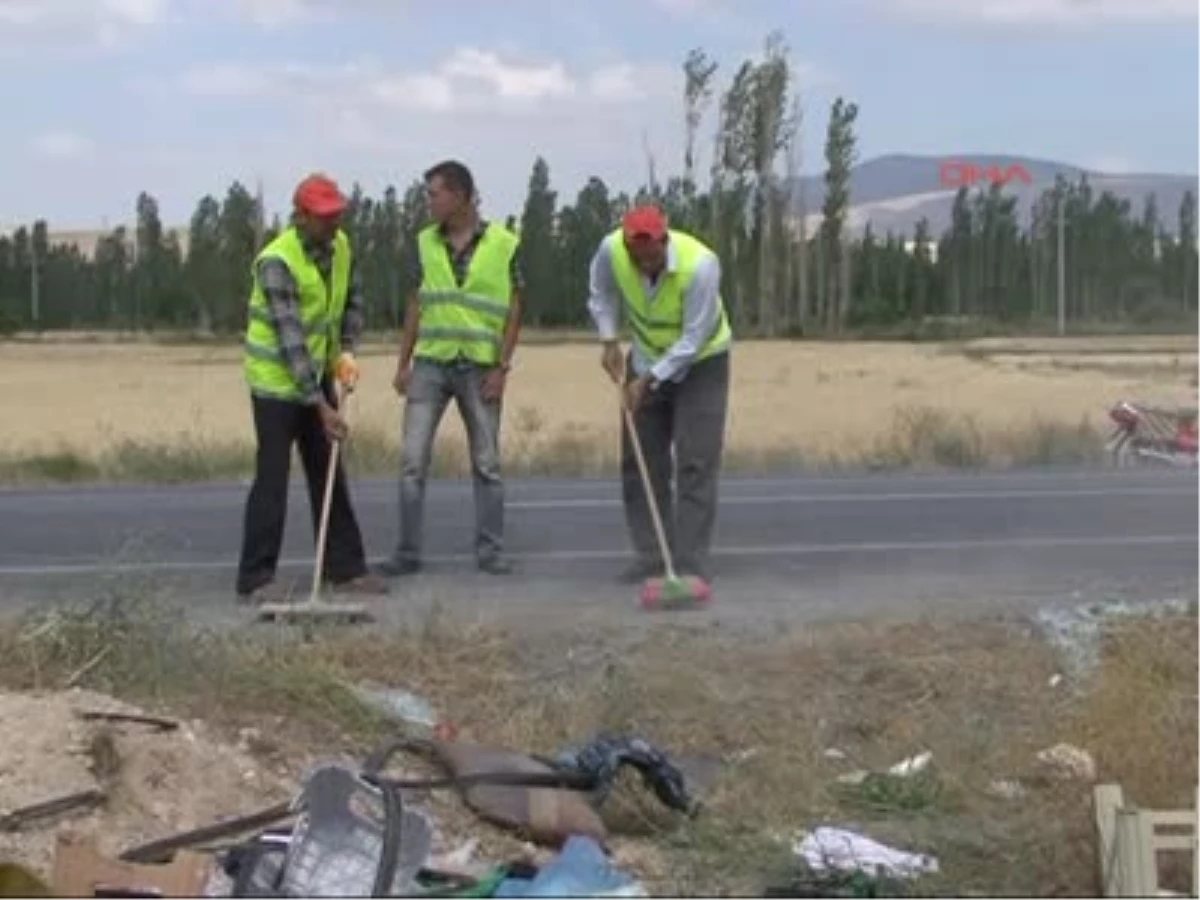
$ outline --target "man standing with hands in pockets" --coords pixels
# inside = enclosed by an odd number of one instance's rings
[[[720,291],[720,261],[714,252],[693,236],[667,226],[665,215],[654,205],[634,207],[623,219],[622,226],[604,238],[591,262],[588,308],[603,343],[601,365],[616,384],[624,384],[624,399],[631,410],[669,542],[680,574],[709,580],[709,555],[716,514],[718,482],[728,404],[731,329]],[[622,421],[621,471],[626,520],[636,557],[622,579],[637,582],[664,575],[664,563],[658,550],[647,501],[627,429]],[[634,336],[627,364],[618,340],[618,323],[622,309]],[[672,497],[671,484],[677,487],[677,499]]]
[[[308,488],[315,533],[318,527],[333,441],[346,439],[347,427],[338,408],[333,382],[349,391],[359,378],[354,353],[363,327],[361,290],[349,240],[339,225],[346,203],[335,182],[320,174],[304,179],[295,190],[293,223],[259,252],[253,267],[244,352],[244,373],[250,391],[257,443],[255,478],[246,501],[243,537],[236,587],[239,600],[250,603],[281,602],[287,598],[277,588],[275,577],[285,525],[292,447],[298,448]],[[369,574],[360,529],[351,504],[344,472],[339,464],[331,499],[325,574],[335,590],[366,594],[386,594],[386,584]]]
[[[400,486],[400,538],[393,556],[381,566],[381,573],[390,577],[412,574],[420,570],[425,484],[437,429],[450,400],[455,401],[467,432],[474,486],[476,563],[480,571],[497,576],[510,573],[513,567],[503,553],[504,499],[499,440],[503,394],[519,334],[521,277],[517,236],[503,226],[480,218],[473,175],[461,162],[445,160],[424,173],[431,223],[418,234],[415,273],[416,292],[407,300],[394,388],[405,399]]]

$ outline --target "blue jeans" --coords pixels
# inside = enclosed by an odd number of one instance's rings
[[[402,437],[400,487],[400,541],[393,558],[397,562],[415,562],[420,561],[425,485],[437,429],[450,401],[455,401],[467,432],[473,477],[476,526],[475,544],[477,559],[481,562],[498,557],[502,549],[504,522],[504,488],[501,474],[499,440],[502,405],[500,401],[484,401],[481,389],[486,368],[467,361],[444,363],[417,358],[414,362],[406,397]]]

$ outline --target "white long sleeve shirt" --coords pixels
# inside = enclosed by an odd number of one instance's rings
[[[635,342],[632,347],[631,362],[635,374],[641,376],[648,371],[656,381],[678,381],[685,377],[696,356],[717,327],[720,320],[721,307],[719,297],[721,272],[719,259],[714,253],[707,253],[697,264],[694,275],[684,292],[684,310],[681,336],[653,366],[643,355]],[[612,241],[621,239],[619,235],[611,234],[604,238],[592,259],[590,269],[588,311],[603,341],[617,340],[623,297],[612,271]],[[674,246],[668,241],[665,270],[654,284],[643,274],[639,273],[650,308],[655,303],[662,276],[677,271],[677,256]]]

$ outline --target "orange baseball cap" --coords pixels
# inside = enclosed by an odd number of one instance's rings
[[[666,236],[667,230],[667,219],[661,209],[654,205],[646,204],[634,207],[624,216],[622,224],[623,232],[626,239],[648,238],[652,240],[660,240]]]
[[[301,181],[294,192],[294,203],[296,210],[320,217],[331,217],[342,213],[347,205],[346,199],[340,191],[335,181],[322,174],[313,174]]]

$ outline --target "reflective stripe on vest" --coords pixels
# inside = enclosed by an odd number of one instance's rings
[[[301,392],[282,356],[277,333],[271,325],[267,301],[258,279],[258,265],[265,258],[277,258],[286,265],[296,283],[300,302],[299,314],[308,352],[318,373],[325,372],[339,352],[341,322],[348,294],[351,263],[351,252],[348,237],[339,229],[334,239],[330,280],[327,285],[317,265],[306,254],[296,228],[289,227],[262,249],[254,261],[244,349],[244,373],[253,392],[282,399],[300,399]]]
[[[441,361],[465,358],[482,365],[497,364],[513,288],[510,267],[518,242],[517,236],[501,225],[490,222],[475,249],[462,285],[458,286],[445,243],[436,224],[427,227],[418,234],[418,248],[423,276],[418,292],[420,318],[414,356]]]
[[[669,240],[675,256],[675,271],[662,273],[657,292],[653,300],[647,298],[643,285],[643,277],[626,248],[620,229],[612,233],[610,240],[610,256],[614,278],[623,296],[625,309],[634,340],[643,356],[652,362],[658,360],[682,335],[684,311],[684,294],[694,275],[697,264],[710,250],[696,238],[675,230],[669,230]],[[722,299],[718,296],[721,309],[717,325],[696,356],[697,360],[704,359],[726,350],[732,341],[732,333]]]

